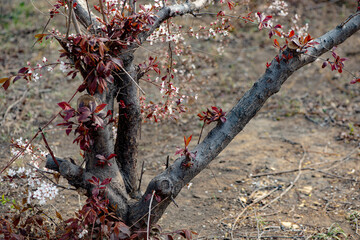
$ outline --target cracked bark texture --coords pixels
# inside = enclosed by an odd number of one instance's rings
[[[149,204],[148,196],[154,192],[163,199],[158,203],[154,200],[151,216],[151,223],[157,223],[168,206],[186,184],[205,168],[232,140],[258,112],[269,97],[278,92],[283,84],[295,71],[316,60],[319,56],[340,44],[360,29],[360,15],[354,14],[343,23],[315,40],[318,44],[309,48],[306,54],[292,52],[295,56],[287,62],[283,60],[278,62],[274,59],[269,67],[265,72],[242,97],[227,115],[227,121],[219,124],[213,128],[200,144],[191,151],[197,152],[196,157],[193,161],[194,165],[189,168],[183,166],[184,158],[180,157],[166,170],[151,180],[144,194],[140,198],[136,188],[137,137],[141,120],[138,91],[133,81],[137,81],[137,74],[133,62],[133,53],[137,48],[130,45],[130,51],[119,57],[123,60],[125,68],[129,75],[124,72],[118,72],[114,75],[115,81],[109,92],[96,95],[101,101],[108,104],[108,109],[113,109],[114,100],[123,100],[129,107],[125,109],[120,109],[117,139],[114,146],[112,132],[110,127],[99,130],[95,138],[95,142],[90,152],[86,154],[87,165],[84,169],[66,160],[59,158],[60,167],[57,167],[51,158],[47,158],[47,167],[61,173],[73,186],[86,189],[90,195],[92,186],[86,181],[94,175],[102,180],[109,177],[114,178],[107,189],[110,204],[118,206],[116,214],[130,226],[135,226],[139,228],[145,228]],[[198,11],[208,4],[208,0],[198,0],[198,1],[164,7],[156,15],[155,21],[148,32],[144,32],[140,37],[141,42],[145,41],[148,36],[167,19],[177,16]],[[96,166],[96,154],[101,154],[105,156],[114,152],[117,154],[117,160],[112,159],[112,165],[101,168]],[[86,28],[94,19],[90,20],[89,12],[77,10],[76,14]],[[77,1],[80,6],[79,9],[87,9],[83,1]],[[287,49],[284,54],[286,55],[292,51]]]

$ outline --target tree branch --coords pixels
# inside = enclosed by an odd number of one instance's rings
[[[220,123],[210,131],[206,138],[192,151],[196,153],[196,159],[193,160],[193,166],[186,168],[183,164],[185,160],[183,156],[179,158],[165,171],[153,179],[149,184],[146,191],[141,200],[130,207],[129,220],[131,224],[136,222],[138,227],[143,227],[147,224],[144,220],[138,221],[143,216],[147,214],[148,204],[147,196],[154,191],[164,200],[152,211],[152,224],[157,222],[167,207],[171,202],[171,197],[176,197],[184,186],[207,166],[232,140],[256,114],[261,108],[268,98],[279,91],[282,85],[295,71],[308,64],[316,60],[319,56],[345,41],[349,37],[360,29],[360,16],[356,15],[344,24],[337,27],[315,40],[319,44],[309,48],[307,54],[303,54],[292,52],[295,56],[291,60],[287,61],[282,60],[279,64],[274,58],[271,65],[260,78],[256,81],[251,89],[245,93],[245,94],[227,115],[227,121],[224,123]],[[284,54],[289,54],[291,50],[287,49]]]
[[[87,196],[90,196],[94,185],[90,184],[87,180],[92,178],[93,176],[97,176],[76,165],[65,159],[60,158],[56,157],[56,159],[59,163],[60,167],[56,165],[52,157],[48,155],[45,167],[52,170],[59,172],[65,179],[67,179],[69,184],[79,189],[85,189],[87,193]],[[112,206],[117,206],[116,208],[114,207],[116,213],[120,218],[125,219],[127,218],[128,208],[128,197],[126,193],[122,189],[124,188],[116,181],[111,181],[109,185],[107,185],[106,190],[107,196]],[[112,170],[111,169],[102,169],[105,171]],[[115,162],[113,165],[116,166]],[[103,180],[103,178],[100,179]]]
[[[143,42],[145,41],[147,37],[151,35],[163,22],[172,17],[186,15],[184,14],[189,14],[200,10],[211,3],[211,1],[209,0],[197,0],[193,2],[186,1],[185,3],[168,6],[166,6],[159,11],[156,15],[156,19],[154,23],[150,28],[149,31],[142,33],[139,37],[140,41]]]
[[[134,82],[134,77],[137,73],[132,63],[116,76],[116,82],[118,91],[117,100],[119,104],[119,113],[116,142],[115,147],[115,152],[117,155],[117,163],[122,174],[127,192],[132,198],[138,198],[141,196],[138,192],[136,171],[137,159],[137,147],[138,145],[137,140],[140,129],[141,117],[139,99],[138,89]],[[121,107],[121,100],[126,105]]]
[[[97,16],[87,8],[87,0],[75,0],[73,1],[77,3],[76,8],[74,8],[75,13],[78,18],[79,22],[86,28],[87,28],[92,25],[93,25],[93,28],[91,29],[96,29],[101,26],[100,25],[96,18],[97,18]]]

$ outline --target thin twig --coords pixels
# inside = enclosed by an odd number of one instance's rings
[[[32,142],[38,135],[40,132],[40,130],[37,131],[37,132],[32,138],[25,146],[24,148],[19,151],[18,152],[15,156],[12,157],[12,158],[0,172],[1,175],[16,159],[17,159],[21,156]],[[61,112],[63,110],[61,110],[51,118],[42,128],[43,129],[47,128],[55,119]],[[68,103],[70,103],[78,92],[78,88],[69,100]]]
[[[233,234],[233,232],[237,223],[240,218],[247,210],[248,209],[256,204],[269,196],[276,191],[280,189],[279,188],[275,188],[268,193],[262,196],[257,199],[252,203],[251,204],[246,206],[240,214],[238,214],[235,220],[232,225],[230,235],[232,240],[234,239]]]
[[[106,14],[105,14],[103,5],[102,0],[99,0],[99,2],[101,13],[103,17],[103,19],[106,24],[107,26],[108,24],[108,20]]]
[[[199,145],[203,131],[205,124],[205,122],[204,122],[201,129],[198,141],[197,145],[198,143]]]
[[[331,175],[338,178],[343,178],[340,176],[334,175],[323,171],[329,170],[336,167],[336,166],[344,161],[348,160],[352,154],[353,155],[359,148],[358,146],[352,150],[344,157],[338,160],[336,160],[329,163],[331,163],[331,167],[323,169],[318,169],[310,167],[307,167],[299,169],[300,168],[294,169],[281,171],[268,173],[263,173],[254,175],[250,175],[251,178],[261,177],[264,176],[279,175],[289,173],[296,172],[300,170],[303,171],[308,170],[312,171],[316,171],[329,175]],[[354,181],[356,181],[357,180],[346,178],[343,179]],[[313,150],[314,153],[318,153],[323,154],[319,152],[314,152]],[[323,153],[324,154],[331,154],[329,153]],[[334,155],[336,154],[332,154],[330,155]],[[307,152],[312,152],[310,151],[309,151]],[[333,164],[336,163],[338,164]]]
[[[0,124],[0,126],[2,126],[7,116],[7,115],[14,106],[16,106],[16,105],[24,100],[28,92],[28,89],[26,89],[21,97],[10,105],[5,112],[3,116],[3,118]]]
[[[47,171],[42,170],[28,163],[25,163],[29,166],[37,170],[41,175],[52,183],[57,187],[69,190],[73,190],[77,191],[76,190],[75,188],[69,188],[58,184],[53,181],[52,179],[45,175],[45,173],[50,174],[54,174]]]
[[[72,18],[73,24],[75,28],[76,33],[79,35],[81,34],[80,28],[77,20],[76,15],[74,11],[73,6],[71,8],[72,14]]]
[[[148,213],[145,214],[130,226],[130,228],[134,227],[134,226],[148,215]],[[151,211],[155,209],[155,208],[159,206],[170,197],[167,197],[162,200],[151,209]]]
[[[41,133],[42,137],[45,144],[45,146],[48,150],[53,160],[58,167],[60,166],[54,155],[54,154],[49,145],[43,132],[41,128],[39,126],[39,130]]]
[[[121,9],[121,14],[122,16],[125,8],[126,2],[128,0],[124,0],[123,2],[122,11]]]
[[[133,82],[144,95],[146,95],[146,93],[144,91],[133,78],[121,65],[119,65],[122,70],[128,75]],[[121,78],[114,70],[113,72],[120,78]]]
[[[253,175],[249,176],[252,178],[260,177],[264,176],[279,175],[283,174],[296,172],[300,170],[302,171],[307,170],[315,170],[312,168],[307,167],[305,168],[298,169],[293,169],[289,170],[281,171],[269,173],[265,173]]]
[[[86,0],[87,10],[89,15],[90,23],[91,21],[91,26],[94,30],[94,28],[93,24],[90,10],[88,2],[88,0]]]
[[[153,200],[155,194],[155,190],[153,190],[149,205],[148,219],[147,224],[147,240],[149,240],[150,231],[150,227],[151,211],[152,209],[151,208]]]
[[[295,184],[299,179],[302,173],[301,167],[306,155],[306,152],[304,148],[303,148],[304,150],[303,155],[299,162],[299,168],[298,166],[299,171],[298,175],[296,177],[293,182],[291,182],[290,186],[287,187],[284,192],[282,192],[279,196],[275,198],[267,204],[261,208],[260,207],[260,211],[264,210],[267,207],[279,199],[287,193],[290,189],[294,187]]]
[[[144,166],[145,162],[143,161],[140,175],[139,182],[138,191],[140,191],[142,180],[143,175],[145,171],[144,170]]]
[[[46,212],[38,208],[40,207],[36,206],[34,207],[36,208],[49,219],[57,226],[59,225],[52,219],[54,218],[52,218],[47,214],[46,213]]]
[[[71,6],[73,5],[73,1],[71,0],[70,1],[69,3],[68,1],[68,11],[69,9],[68,17],[67,28],[66,35],[66,39],[68,38],[71,24],[72,16],[72,8]]]
[[[168,154],[166,161],[166,165],[165,166],[167,170],[169,166],[169,156]]]

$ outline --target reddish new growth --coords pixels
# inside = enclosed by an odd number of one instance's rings
[[[102,167],[106,166],[104,165],[111,166],[111,162],[110,164],[109,160],[117,156],[116,154],[111,154],[107,157],[103,156],[104,155],[97,154],[96,156],[98,159],[98,161],[96,165]]]
[[[329,61],[329,58],[323,63],[322,68],[324,68],[328,65],[330,65],[332,71],[336,70],[340,73],[342,73],[343,67],[344,67],[344,63],[343,62],[348,59],[346,58],[342,58],[336,54],[334,50],[337,48],[333,48],[332,53],[332,55],[334,59],[334,61]]]
[[[104,127],[104,119],[111,115],[111,111],[109,110],[106,115],[101,111],[105,108],[106,104],[102,104],[98,105],[94,102],[90,102],[88,107],[80,104],[77,110],[73,108],[66,102],[61,102],[57,104],[64,110],[59,115],[66,121],[57,125],[60,126],[67,126],[66,133],[68,136],[73,129],[73,125],[77,125],[74,133],[79,135],[73,142],[78,143],[81,149],[87,151],[93,143],[92,136],[97,129]],[[74,117],[78,117],[76,122],[69,120]]]
[[[191,136],[187,138],[184,135],[184,141],[185,147],[182,149],[178,149],[175,153],[175,155],[181,154],[181,156],[185,156],[185,159],[182,165],[187,168],[191,167],[193,164],[192,160],[196,158],[196,152],[194,153],[190,152],[188,149],[189,144],[192,138],[192,134]]]
[[[226,117],[225,116],[226,112],[222,112],[224,111],[220,108],[220,109],[214,106],[211,107],[212,110],[208,109],[207,110],[207,111],[202,113],[205,115],[201,115],[200,112],[198,115],[200,119],[200,121],[204,121],[205,124],[209,124],[216,121],[220,121],[223,123],[227,122],[226,121]]]
[[[259,22],[258,29],[261,30],[265,27],[266,28],[270,26],[269,21],[271,20],[272,16],[268,15],[270,16],[264,16],[259,12],[257,12],[257,15],[259,19],[258,18]]]
[[[303,50],[313,46],[314,45],[318,44],[317,42],[313,41],[313,38],[308,33],[306,37],[302,36],[295,35],[295,34],[294,30],[291,30],[291,31],[287,37],[286,38],[286,46],[290,49],[295,50],[298,52],[302,52]]]
[[[285,35],[281,35],[286,38],[285,41],[287,43],[282,46],[280,44],[278,40],[274,38],[273,45],[275,48],[279,49],[280,54],[275,57],[275,59],[279,64],[283,59],[285,62],[293,58],[294,56],[292,51],[295,51],[301,53],[306,53],[308,48],[318,44],[317,42],[313,41],[313,39],[308,33],[306,37],[296,35],[294,30],[291,30],[289,34],[287,36]],[[283,52],[287,49],[292,50],[286,56]],[[267,62],[266,67],[268,68],[272,65]]]
[[[104,238],[108,239],[131,239],[135,238],[137,234],[131,235],[130,228],[115,215],[114,212],[109,210],[109,201],[105,194],[106,185],[110,183],[112,179],[108,177],[101,182],[98,178],[93,177],[87,181],[94,185],[91,196],[86,200],[86,204],[77,212],[75,217],[64,221],[66,225],[65,232],[61,235],[60,239],[78,239],[82,238],[87,239],[100,239]]]

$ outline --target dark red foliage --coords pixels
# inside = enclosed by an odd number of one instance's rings
[[[94,133],[98,128],[102,128],[104,125],[104,119],[111,115],[111,110],[105,115],[102,111],[106,106],[108,104],[102,104],[98,105],[94,102],[89,102],[89,106],[85,106],[80,104],[77,110],[71,107],[69,103],[65,102],[61,102],[57,104],[64,110],[60,114],[64,121],[63,123],[59,123],[58,126],[67,126],[66,130],[66,134],[69,135],[74,128],[74,134],[78,134],[78,135],[73,142],[78,144],[82,150],[88,151],[93,142],[92,137]],[[69,121],[70,119],[77,117],[77,119],[73,121]]]
[[[257,12],[257,14],[259,18],[259,22],[258,29],[261,30],[265,27],[268,27],[269,25],[268,21],[273,17],[269,15],[270,16],[264,16],[259,12]]]
[[[225,116],[226,112],[223,112],[223,110],[214,106],[211,107],[212,110],[208,109],[207,110],[205,113],[204,111],[202,116],[199,112],[198,116],[200,119],[200,121],[204,121],[205,124],[209,124],[216,121],[220,121],[223,123],[227,122],[226,121],[226,117]]]
[[[180,154],[181,156],[185,156],[185,160],[182,165],[187,168],[191,167],[193,164],[193,162],[192,162],[196,157],[196,152],[190,152],[188,148],[190,142],[192,138],[192,135],[187,138],[184,135],[184,143],[185,147],[181,149],[180,148],[175,152],[175,156],[176,155]]]
[[[130,229],[124,222],[119,219],[111,209],[114,209],[109,205],[109,201],[105,194],[106,186],[111,182],[111,178],[107,178],[102,181],[94,176],[87,181],[94,185],[92,192],[92,196],[87,199],[85,205],[76,213],[76,217],[63,221],[66,225],[65,232],[61,235],[60,239],[80,239],[79,235],[82,235],[82,239],[130,239],[132,236]]]
[[[102,155],[99,154],[95,156],[98,158],[98,161],[96,165],[102,167],[106,166],[104,165],[111,166],[111,163],[108,161],[111,159],[117,156],[115,155],[117,154],[111,154],[107,157],[106,157]]]
[[[335,48],[331,51],[334,59],[334,61],[330,61],[328,58],[322,65],[322,68],[324,68],[329,65],[330,66],[332,71],[336,70],[340,73],[342,73],[344,65],[344,63],[343,62],[348,59],[346,58],[342,58],[335,53]],[[352,82],[353,84],[353,81]]]

